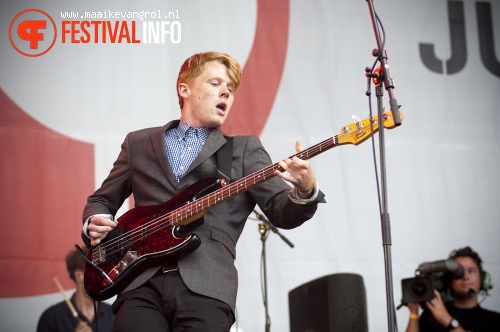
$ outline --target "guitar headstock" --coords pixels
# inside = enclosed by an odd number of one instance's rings
[[[369,118],[362,120],[355,116],[353,116],[354,123],[348,125],[342,128],[341,133],[337,136],[339,145],[346,144],[352,144],[357,145],[363,142],[369,138],[375,133],[379,131],[379,125],[378,116],[374,116],[371,120]],[[392,115],[392,111],[388,111],[383,113],[383,124],[384,128],[391,129],[396,127],[393,116]],[[399,111],[400,117],[403,121],[403,115],[401,111]],[[373,123],[370,126],[370,120]]]

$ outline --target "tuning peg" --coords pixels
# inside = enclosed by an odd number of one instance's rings
[[[354,115],[352,117],[353,122],[355,123],[357,128],[360,129],[358,128],[363,128],[363,125],[360,118],[358,117],[360,116]]]
[[[352,130],[347,126],[345,126],[341,129],[341,133],[348,133]]]

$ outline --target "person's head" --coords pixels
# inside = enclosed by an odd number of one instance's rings
[[[67,253],[65,260],[66,262],[66,267],[70,278],[75,282],[83,280],[84,263],[85,261],[81,254],[75,250],[72,250]],[[86,256],[88,249],[84,247],[82,249]]]
[[[241,68],[238,62],[228,54],[216,52],[207,52],[193,55],[185,61],[180,70],[177,81],[177,92],[182,113],[184,120],[194,127],[217,127],[222,125],[226,118],[232,105],[234,95],[241,83]]]
[[[467,246],[463,248],[458,249],[451,252],[449,258],[452,258],[464,267],[464,275],[462,278],[451,280],[451,287],[452,291],[456,297],[465,297],[468,295],[477,294],[481,288],[482,277],[484,272],[482,266],[482,260],[479,255],[479,254]]]

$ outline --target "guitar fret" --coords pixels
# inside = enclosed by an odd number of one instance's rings
[[[226,187],[222,190],[223,192],[223,196],[224,194],[226,198],[232,197],[230,195],[230,188]]]

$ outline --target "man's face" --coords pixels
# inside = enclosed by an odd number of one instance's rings
[[[453,292],[457,295],[463,295],[472,294],[471,290],[477,293],[480,289],[481,279],[479,267],[478,267],[473,259],[469,257],[457,257],[455,260],[464,267],[464,276],[461,278],[452,280],[452,286]]]
[[[216,61],[211,61],[206,64],[204,69],[200,75],[190,84],[182,83],[178,86],[180,95],[184,98],[184,106],[182,110],[182,116],[184,121],[197,128],[202,127],[211,127],[209,128],[219,127],[223,124],[231,108],[234,98],[233,92],[234,88],[233,84],[227,72],[227,67]]]

